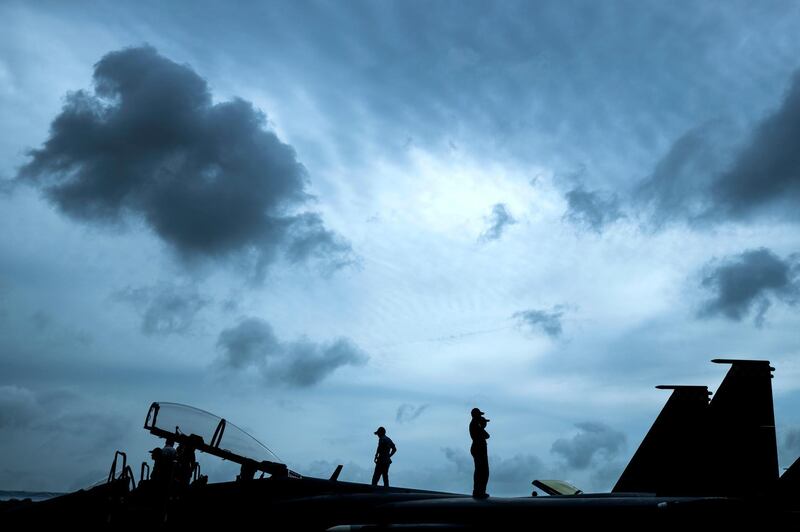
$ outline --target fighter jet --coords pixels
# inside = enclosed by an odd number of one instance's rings
[[[0,523],[34,525],[206,527],[258,526],[282,530],[355,530],[420,529],[513,530],[546,527],[612,527],[616,529],[675,529],[679,527],[762,527],[795,521],[800,515],[800,459],[779,477],[771,382],[773,369],[768,361],[715,359],[715,363],[731,365],[729,371],[713,397],[706,386],[657,385],[658,390],[671,390],[670,397],[610,493],[585,493],[564,481],[536,479],[532,483],[548,496],[474,498],[467,495],[405,488],[383,487],[340,481],[341,464],[328,479],[308,477],[289,469],[270,449],[228,421],[201,410],[173,403],[155,402],[150,407],[143,427],[156,437],[178,444],[177,456],[154,449],[154,468],[143,462],[137,481],[124,453],[117,451],[106,483],[43,502],[0,506]],[[194,459],[197,451],[240,465],[239,476],[230,482],[209,483]]]

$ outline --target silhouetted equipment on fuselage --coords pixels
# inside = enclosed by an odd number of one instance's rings
[[[534,480],[532,484],[549,496],[477,499],[468,495],[340,482],[341,464],[328,479],[304,477],[290,470],[272,451],[238,427],[208,412],[173,403],[152,403],[144,427],[155,436],[178,443],[181,449],[200,452],[239,464],[241,468],[237,482],[208,483],[196,464],[190,482],[184,474],[167,476],[166,485],[149,480],[149,466],[143,463],[138,487],[124,453],[117,453],[106,483],[40,503],[0,505],[0,524],[33,525],[107,525],[118,523],[127,526],[268,526],[281,529],[313,530],[452,529],[511,529],[556,526],[626,529],[673,529],[677,527],[767,526],[800,516],[800,458],[779,477],[771,383],[773,369],[767,361],[713,360],[732,366],[713,398],[706,386],[657,386],[672,393],[610,493],[584,493],[564,480]]]

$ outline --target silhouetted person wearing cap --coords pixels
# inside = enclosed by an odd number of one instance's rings
[[[379,440],[374,460],[375,464],[375,469],[372,480],[372,485],[377,486],[378,481],[381,476],[383,477],[383,483],[385,487],[389,486],[388,472],[391,461],[391,457],[396,453],[396,449],[395,445],[392,441],[386,434],[386,428],[380,427],[373,433],[378,436]]]
[[[486,440],[490,437],[485,428],[489,420],[483,417],[484,413],[477,408],[473,408],[471,412],[472,419],[469,425],[469,430],[472,441],[471,450],[475,465],[474,478],[473,497],[478,498],[486,498],[489,496],[486,491],[489,475],[488,452]]]

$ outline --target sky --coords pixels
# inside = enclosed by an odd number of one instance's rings
[[[718,357],[768,359],[776,369],[773,385],[780,465],[787,468],[800,454],[800,37],[800,4],[795,2],[609,1],[534,2],[360,1],[336,2],[0,2],[0,440],[0,490],[77,490],[105,477],[117,448],[138,464],[159,441],[141,428],[151,401],[185,403],[218,414],[251,433],[300,474],[326,477],[343,463],[342,480],[369,481],[379,425],[398,446],[389,475],[394,485],[469,493],[473,477],[467,428],[472,407],[479,406],[488,416],[491,494],[525,496],[535,478],[562,478],[586,490],[610,490],[667,398],[658,384],[705,384],[714,392],[727,368],[709,362]],[[202,463],[212,480],[231,479],[236,470],[212,460]]]

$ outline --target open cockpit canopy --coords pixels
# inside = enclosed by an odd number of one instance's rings
[[[155,402],[150,405],[144,428],[159,437],[190,445],[199,451],[207,453],[272,474],[281,473],[287,469],[280,459],[267,447],[255,438],[235,425],[209,412],[186,405],[167,402]]]

